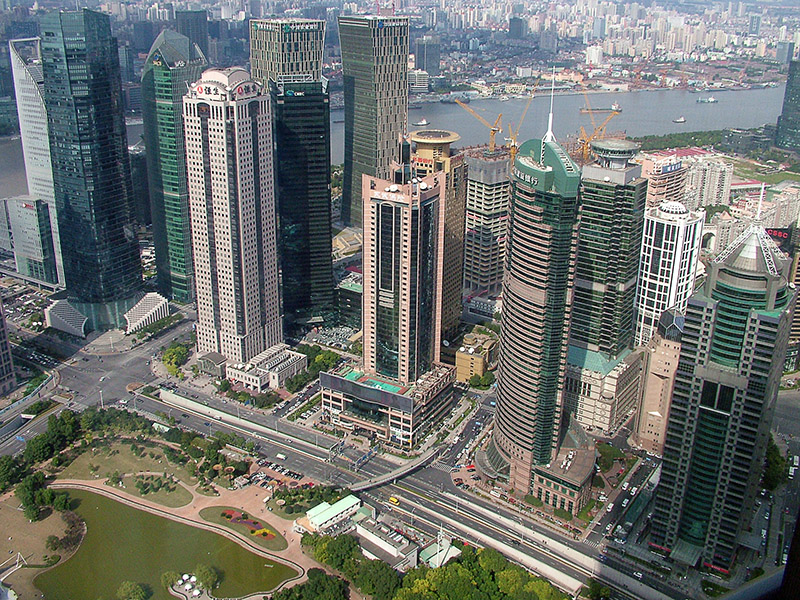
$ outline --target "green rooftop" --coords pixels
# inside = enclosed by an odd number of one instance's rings
[[[345,379],[366,385],[385,391],[397,394],[404,394],[408,389],[408,387],[372,375],[368,375],[358,370],[350,370],[344,377]]]
[[[567,360],[570,365],[579,366],[591,371],[601,373],[604,378],[631,353],[631,349],[626,349],[617,357],[613,359],[602,353],[588,350],[577,346],[570,345],[568,348],[568,355]]]

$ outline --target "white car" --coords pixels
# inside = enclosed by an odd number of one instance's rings
[[[627,491],[629,487],[629,483],[628,482],[624,482],[622,486],[622,489],[626,491]]]
[[[622,507],[624,508],[628,505],[629,501],[629,498],[625,498],[622,502]]]
[[[613,503],[609,503],[607,507],[607,512],[611,512],[614,507],[614,503],[612,502]]]
[[[638,487],[633,487],[630,491],[630,493],[632,496],[637,494],[638,490]]]

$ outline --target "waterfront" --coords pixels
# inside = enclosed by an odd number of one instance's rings
[[[182,573],[190,572],[199,564],[207,564],[223,572],[222,584],[214,593],[220,597],[233,597],[272,589],[283,581],[295,576],[296,572],[289,567],[249,552],[234,542],[219,535],[132,508],[110,499],[90,492],[71,490],[70,495],[81,503],[76,511],[85,519],[88,532],[79,549],[73,557],[36,578],[35,583],[48,600],[113,598],[120,584],[127,580],[147,585],[153,591],[152,600],[170,600],[170,596],[160,584],[161,573],[170,570]]]
[[[624,130],[630,136],[656,135],[678,132],[722,129],[728,127],[751,128],[776,121],[781,109],[784,89],[782,85],[774,88],[740,91],[714,92],[719,103],[709,104],[698,103],[697,99],[711,94],[697,94],[682,90],[661,90],[637,92],[590,94],[590,102],[597,107],[606,107],[618,101],[623,111],[609,122],[607,132]],[[408,121],[417,122],[427,118],[429,127],[456,131],[463,138],[457,143],[461,147],[488,143],[489,130],[459,105],[434,102],[422,104],[422,108],[410,111]],[[0,139],[0,188],[6,197],[26,193],[24,166],[19,138]],[[591,130],[591,116],[578,111],[586,103],[582,94],[556,96],[554,110],[554,133],[561,142],[569,135],[576,134],[581,126]],[[499,113],[503,114],[504,130],[496,136],[499,144],[508,134],[508,123],[516,125],[527,101],[521,98],[511,98],[505,102],[498,99],[475,99],[469,106],[488,121],[493,122]],[[544,133],[546,128],[549,97],[545,91],[540,90],[532,103],[519,134],[519,142]],[[334,164],[343,163],[344,111],[331,111],[331,157]],[[128,125],[128,142],[132,145],[139,141],[143,128],[141,124]],[[595,123],[600,124],[608,114],[594,114]],[[687,121],[681,125],[672,122],[682,115]]]

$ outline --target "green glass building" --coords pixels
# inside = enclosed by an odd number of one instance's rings
[[[40,21],[45,104],[47,112],[55,197],[67,293],[73,306],[85,315],[94,329],[124,326],[124,313],[137,302],[142,284],[142,269],[134,227],[132,191],[116,38],[112,36],[109,16],[85,9],[80,11],[56,11],[46,14]]]
[[[342,59],[345,108],[344,121],[344,165],[342,201],[342,222],[360,227],[362,223],[362,176],[366,175],[384,179],[391,179],[393,162],[400,163],[400,138],[407,130],[408,89],[409,17],[365,15],[339,16],[338,23]]]
[[[703,565],[729,571],[750,528],[786,351],[796,293],[787,280],[790,263],[762,227],[753,225],[709,264],[706,282],[689,298],[666,433],[661,477],[656,496],[650,544],[668,552],[671,559],[689,566]],[[756,533],[755,544],[759,550],[761,538]]]
[[[561,431],[562,409],[561,388],[564,381],[568,340],[568,326],[572,303],[576,250],[578,235],[580,170],[549,133],[544,140],[533,139],[520,146],[511,174],[511,192],[503,290],[503,314],[497,390],[498,394],[495,430],[487,452],[488,464],[487,474],[507,481],[509,487],[522,494],[530,493],[534,466],[550,464],[558,447]]]
[[[635,143],[625,140],[599,140],[591,144],[597,160],[583,168],[581,186],[581,224],[578,242],[575,279],[575,293],[571,319],[570,343],[610,357],[617,356],[632,345],[634,330],[634,307],[647,187],[647,180],[641,176],[641,166],[630,161],[639,149]]]
[[[183,126],[183,98],[187,90],[187,85],[199,80],[207,62],[198,45],[185,36],[170,30],[163,30],[154,42],[145,62],[142,78],[142,90],[144,133],[159,292],[180,302],[192,302],[194,295],[194,286]]]

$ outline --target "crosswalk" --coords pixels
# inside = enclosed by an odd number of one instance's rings
[[[598,542],[587,538],[583,540],[583,543],[592,547],[597,547],[599,546],[599,542]]]
[[[452,466],[442,461],[438,461],[432,465],[431,464],[431,468],[443,472],[448,473],[452,470]]]

